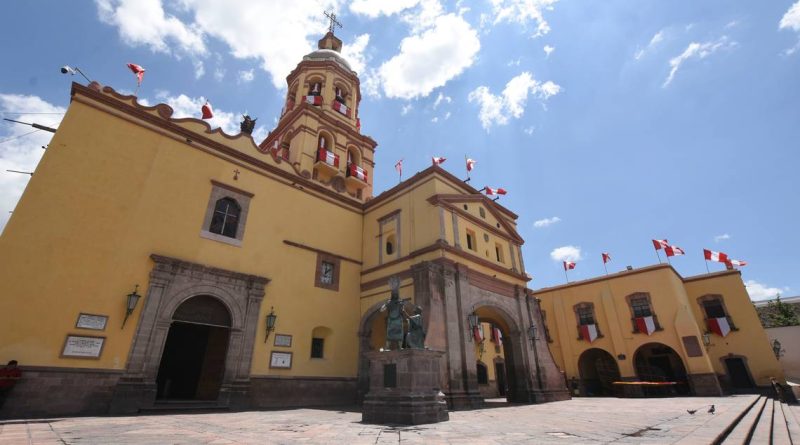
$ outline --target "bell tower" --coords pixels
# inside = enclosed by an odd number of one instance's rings
[[[342,41],[334,35],[335,17],[326,13],[331,20],[329,31],[318,43],[318,49],[306,55],[293,71],[287,76],[287,94],[278,125],[258,147],[263,152],[269,152],[278,162],[288,162],[298,175],[317,181],[339,193],[363,202],[372,196],[372,175],[374,164],[374,153],[377,143],[371,138],[360,133],[359,104],[361,97],[359,79],[345,58],[341,55]]]

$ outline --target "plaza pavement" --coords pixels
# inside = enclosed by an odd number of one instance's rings
[[[390,443],[461,444],[571,444],[598,443],[629,444],[708,443],[729,423],[724,419],[733,418],[755,400],[755,396],[732,396],[718,398],[696,397],[647,399],[579,398],[567,401],[535,405],[503,405],[478,410],[450,412],[450,421],[438,424],[397,427],[362,424],[360,413],[354,409],[301,409],[223,413],[148,415],[125,417],[88,417],[0,421],[0,444],[280,444],[299,443],[322,444],[386,444]],[[716,414],[710,414],[706,411],[711,404],[716,405]],[[694,415],[687,414],[687,409],[699,409]]]

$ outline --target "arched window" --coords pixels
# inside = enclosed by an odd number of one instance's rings
[[[649,335],[653,332],[662,330],[657,317],[654,311],[650,295],[644,292],[637,292],[626,297],[632,317],[633,333],[644,333]]]
[[[241,209],[237,201],[229,197],[219,199],[216,203],[212,219],[209,228],[209,232],[219,234],[227,237],[236,238],[236,236]]]
[[[349,147],[347,151],[347,164],[350,165],[360,166],[360,157],[358,152],[356,148],[352,147]]]
[[[312,329],[312,338],[310,356],[312,358],[325,358],[325,344],[326,340],[331,334],[331,329],[326,327],[319,326]]]
[[[316,80],[310,82],[309,87],[308,95],[311,96],[321,96],[322,84],[320,81]]]
[[[329,138],[326,135],[320,134],[318,140],[318,148],[321,149],[330,151],[331,150],[330,146],[331,146]]]
[[[342,104],[346,104],[347,92],[340,86],[336,86],[335,89],[335,100],[340,103]]]
[[[484,385],[488,384],[488,370],[487,366],[480,362],[477,362],[477,376],[478,384],[482,384]]]
[[[596,320],[594,308],[594,304],[589,302],[582,302],[573,306],[577,323],[578,339],[592,343],[595,339],[603,337]]]

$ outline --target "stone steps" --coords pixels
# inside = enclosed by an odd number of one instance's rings
[[[787,445],[800,444],[800,422],[795,413],[787,404],[761,395],[755,403],[751,405],[728,427],[726,433],[712,443],[727,445],[743,445],[754,444]]]

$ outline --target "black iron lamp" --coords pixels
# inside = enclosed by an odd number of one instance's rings
[[[266,317],[266,333],[264,343],[266,343],[268,338],[270,334],[274,330],[276,322],[277,316],[274,312],[274,307],[271,307],[270,313]]]
[[[782,344],[781,343],[778,339],[774,339],[771,344],[772,350],[778,360],[779,360],[784,353],[785,352],[782,348]]]
[[[528,329],[528,337],[532,344],[534,344],[537,339],[537,330],[536,326],[532,324]]]
[[[706,332],[702,334],[702,338],[703,344],[707,347],[711,345],[711,334],[708,332]]]
[[[129,317],[135,309],[141,296],[137,293],[138,289],[138,284],[136,284],[133,292],[127,295],[126,308],[126,314],[123,321],[121,330],[124,327],[126,322]]]
[[[474,334],[475,330],[479,327],[480,320],[479,322],[479,317],[477,313],[473,311],[472,313],[468,314],[467,318],[468,320],[468,324],[470,328],[470,332]]]

